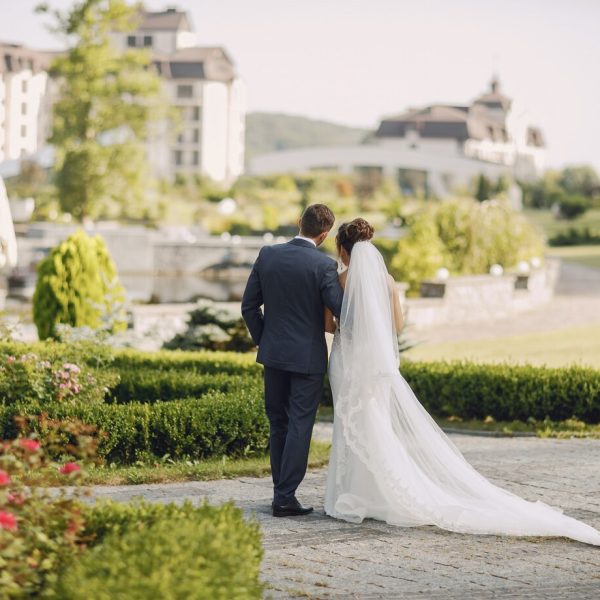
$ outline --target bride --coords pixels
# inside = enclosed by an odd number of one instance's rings
[[[524,536],[562,536],[600,546],[600,532],[589,526],[541,502],[530,502],[496,486],[479,474],[466,460],[420,404],[399,371],[397,335],[403,323],[399,301],[381,255],[372,243],[373,229],[365,220],[359,218],[340,227],[336,240],[341,259],[349,268],[339,277],[345,292],[341,316],[337,327],[330,312],[325,314],[326,330],[335,333],[329,369],[335,412],[333,440],[327,480],[325,512],[332,517],[355,523],[371,518],[402,527],[429,525],[460,533]]]

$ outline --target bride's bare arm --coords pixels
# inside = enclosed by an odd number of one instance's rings
[[[399,295],[396,289],[396,285],[394,279],[389,275],[390,291],[392,298],[392,307],[394,326],[396,332],[399,333],[402,329],[404,325],[404,318],[400,302]]]
[[[324,319],[325,327],[325,332],[334,334],[336,330],[336,325],[335,320],[333,314],[329,308],[325,307]],[[347,271],[344,271],[339,277],[341,287],[345,288],[346,279],[347,275]]]

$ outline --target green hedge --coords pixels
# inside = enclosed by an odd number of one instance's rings
[[[427,363],[404,361],[400,370],[417,397],[429,412],[437,416],[457,416],[467,419],[482,419],[490,415],[497,420],[526,420],[530,417],[541,420],[547,417],[558,421],[573,417],[588,423],[600,423],[600,371],[590,368],[578,367],[552,368],[528,366],[476,364],[463,362]]]
[[[263,587],[259,579],[262,552],[260,531],[256,522],[246,522],[241,511],[230,504],[214,507],[209,505],[193,506],[189,501],[181,506],[143,503],[125,504],[108,502],[82,509],[86,525],[85,534],[92,546],[76,561],[66,569],[59,581],[58,597],[67,600],[111,600],[119,598],[130,600],[149,600],[153,598],[168,598],[172,600],[257,599],[262,597]]]
[[[193,369],[180,369],[170,368],[163,371],[148,367],[133,369],[121,369],[120,374],[120,381],[111,390],[109,400],[120,404],[137,401],[150,403],[178,399],[186,397],[199,397],[209,392],[216,391],[222,392],[228,395],[235,395],[242,391],[251,389],[258,394],[262,394],[263,385],[262,378],[256,373],[239,374],[203,372]]]
[[[219,392],[211,392],[201,397],[154,403],[131,402],[123,405],[115,404],[86,405],[82,404],[54,404],[50,406],[22,405],[0,407],[0,436],[13,438],[16,433],[14,419],[16,415],[47,413],[51,418],[60,419],[75,417],[87,423],[96,425],[102,433],[98,450],[99,456],[111,462],[128,464],[138,460],[151,457],[160,458],[168,454],[173,459],[187,458],[198,459],[224,455],[235,456],[263,453],[267,449],[268,435],[268,425],[264,410],[262,396],[255,392],[240,391],[234,395],[229,396]]]

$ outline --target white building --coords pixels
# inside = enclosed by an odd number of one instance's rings
[[[182,112],[181,130],[177,133],[169,123],[157,124],[147,145],[148,157],[153,173],[160,177],[173,179],[177,173],[196,173],[224,183],[230,183],[242,173],[244,168],[245,116],[245,87],[235,71],[232,60],[222,47],[199,47],[188,14],[174,9],[158,12],[141,12],[139,28],[132,34],[113,33],[113,42],[121,50],[133,47],[142,47],[150,50],[153,63],[164,81],[165,92],[171,104]],[[50,132],[52,102],[56,88],[47,72],[53,53],[31,50],[22,46],[0,43],[0,172],[9,177],[20,171],[20,159],[30,157],[46,167],[53,157],[44,146]]]
[[[115,44],[121,49],[135,47],[148,48],[152,54],[152,61],[165,83],[165,90],[171,104],[180,110],[182,119],[180,133],[174,134],[166,124],[155,131],[148,144],[148,155],[155,174],[172,179],[176,173],[195,173],[207,176],[218,182],[231,182],[243,172],[244,163],[245,113],[245,91],[243,83],[236,74],[232,60],[223,48],[197,46],[197,40],[187,13],[172,8],[159,12],[141,12],[139,28],[131,34],[113,34]]]
[[[526,125],[519,116],[523,111],[514,110],[513,102],[501,93],[498,81],[493,79],[489,93],[481,95],[470,106],[432,105],[408,111],[397,116],[384,118],[377,129],[364,144],[354,146],[306,148],[288,150],[258,156],[251,161],[250,171],[257,174],[268,174],[284,172],[304,172],[312,170],[337,170],[345,173],[375,171],[385,176],[396,178],[402,187],[414,190],[415,182],[419,183],[425,192],[441,197],[447,196],[457,189],[472,185],[473,179],[481,173],[494,180],[504,175],[510,179],[529,180],[537,178],[543,172],[545,151],[543,137],[539,129]]]
[[[0,163],[35,154],[44,143],[49,131],[50,112],[47,100],[48,82],[47,68],[50,61],[49,54],[29,49],[20,45],[0,43]]]

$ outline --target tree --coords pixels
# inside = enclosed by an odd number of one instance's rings
[[[117,271],[104,242],[100,236],[91,237],[81,230],[73,234],[52,250],[48,256],[39,263],[37,271],[37,282],[33,300],[33,316],[40,340],[57,337],[56,325],[63,324],[78,327],[102,328],[111,333],[126,328],[126,323],[122,310],[124,299],[124,291],[118,279]],[[112,322],[105,323],[107,315],[111,317]]]
[[[482,172],[477,179],[477,187],[475,197],[481,202],[489,199],[492,193],[492,184]]]
[[[111,32],[126,32],[135,29],[138,8],[127,4],[126,0],[78,0],[68,11],[50,11],[47,5],[38,6],[38,12],[51,13],[55,21],[54,31],[63,36],[73,45],[53,61],[50,72],[59,84],[59,97],[53,108],[52,134],[49,140],[57,149],[56,180],[61,208],[79,219],[100,214],[104,203],[115,203],[125,215],[140,204],[147,174],[145,151],[141,142],[147,137],[150,122],[166,118],[166,106],[162,99],[160,78],[150,67],[150,57],[145,50],[129,49],[120,53],[110,41]]]

